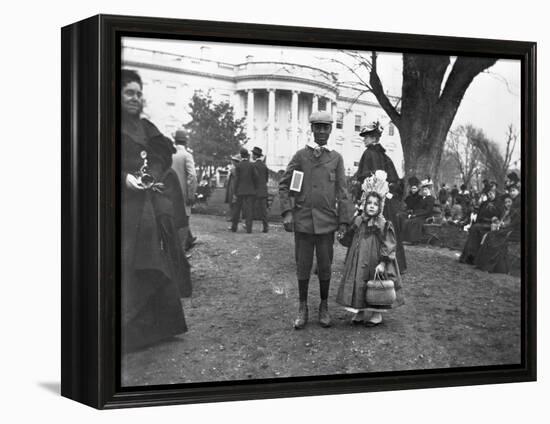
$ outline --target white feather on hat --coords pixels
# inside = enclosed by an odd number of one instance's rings
[[[389,186],[387,180],[387,173],[382,170],[377,170],[374,175],[365,178],[361,188],[363,192],[361,199],[361,209],[365,210],[366,197],[368,193],[375,192],[380,195],[382,200],[381,202],[379,214],[383,214],[384,205],[386,196],[389,191]]]

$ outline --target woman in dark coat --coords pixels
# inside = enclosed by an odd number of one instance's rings
[[[482,239],[481,245],[475,258],[475,266],[480,269],[492,273],[508,273],[509,269],[508,264],[508,242],[517,239],[516,235],[520,233],[521,214],[519,209],[513,206],[513,201],[509,194],[503,197],[504,211],[499,221],[492,224],[491,229]]]
[[[510,241],[517,242],[521,241],[520,222],[519,222],[521,214],[521,204],[520,187],[519,182],[517,185],[513,184],[508,187],[509,194],[512,200],[512,208],[515,212],[516,219],[518,219],[517,225],[513,226],[513,231],[510,237]]]
[[[365,178],[373,174],[378,170],[386,171],[388,184],[397,183],[399,179],[396,169],[390,157],[385,153],[386,151],[383,146],[379,143],[384,128],[377,122],[373,122],[362,129],[359,135],[364,137],[364,143],[366,148],[360,160],[355,178],[361,185]]]
[[[468,232],[468,236],[461,255],[459,259],[460,262],[470,264],[474,264],[475,259],[479,249],[483,237],[491,228],[491,223],[502,215],[502,212],[497,203],[495,190],[490,190],[487,195],[487,200],[480,203],[479,209],[475,223],[470,228]]]
[[[182,333],[187,329],[180,298],[191,295],[189,265],[182,250],[177,229],[185,215],[183,197],[177,176],[171,168],[172,155],[175,151],[172,142],[161,134],[154,124],[140,117],[142,109],[142,84],[140,76],[134,71],[122,70],[121,154],[122,158],[121,201],[122,287],[122,344],[124,351],[130,351]]]
[[[405,205],[405,215],[409,215],[413,213],[414,210],[419,209],[422,201],[422,197],[419,190],[420,186],[420,181],[414,176],[408,179],[409,187],[409,195],[404,199]]]
[[[431,180],[426,180],[421,183],[421,190],[422,194],[420,199],[413,195],[408,197],[405,201],[407,205],[407,215],[400,214],[399,219],[399,227],[402,239],[404,241],[411,243],[417,243],[423,238],[423,226],[427,218],[433,216],[433,211],[435,203],[435,199],[431,194],[431,189],[432,184]]]
[[[385,204],[383,215],[387,221],[391,222],[394,227],[394,231],[396,236],[396,259],[401,273],[406,272],[407,265],[405,253],[401,237],[396,228],[399,219],[397,215],[403,211],[403,181],[401,178],[398,182],[389,184],[389,195],[386,195]]]
[[[396,255],[398,264],[402,273],[407,269],[405,253],[399,232],[397,229],[397,214],[403,210],[401,205],[403,192],[402,185],[393,162],[386,152],[384,148],[380,143],[380,139],[383,132],[383,127],[377,121],[363,127],[359,135],[364,138],[364,143],[366,148],[360,160],[355,179],[360,187],[366,177],[373,175],[378,170],[382,170],[386,172],[386,179],[390,188],[390,192],[385,201],[384,215],[385,219],[391,222],[395,230],[396,242]],[[360,198],[360,195],[355,197]]]

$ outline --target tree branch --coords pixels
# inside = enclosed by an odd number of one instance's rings
[[[377,52],[372,52],[371,68],[370,72],[370,76],[369,80],[371,89],[381,106],[388,115],[397,128],[400,129],[401,125],[401,116],[395,107],[390,101],[387,95],[385,94],[383,86],[377,72]]]
[[[368,82],[357,72],[357,68],[352,68],[351,66],[344,62],[338,59],[332,58],[329,60],[334,63],[336,63],[344,67],[350,72],[360,81],[361,85],[362,85],[370,91],[372,89],[371,88]],[[362,66],[359,62],[358,67]]]
[[[440,109],[444,109],[454,104],[457,108],[470,84],[478,74],[496,63],[497,59],[487,58],[461,57],[457,57],[455,62],[443,89],[439,101]]]
[[[512,87],[509,81],[503,76],[495,72],[493,72],[489,70],[484,70],[483,73],[493,77],[497,80],[505,85],[507,92],[517,97],[518,95],[517,91],[512,90]]]
[[[506,149],[504,157],[503,170],[506,173],[510,164],[513,153],[515,149],[518,137],[517,133],[515,132],[512,123],[508,127],[506,145]]]

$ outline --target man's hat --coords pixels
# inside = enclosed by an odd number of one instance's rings
[[[515,183],[519,182],[519,178],[517,174],[518,173],[516,173],[512,171],[507,176],[507,178],[511,181],[515,182]]]
[[[188,138],[186,131],[182,130],[177,130],[175,133],[174,139],[177,143],[179,141],[186,142],[187,142]]]
[[[379,135],[381,135],[383,131],[383,128],[378,121],[374,121],[369,124],[363,127],[358,135],[363,136],[370,133],[375,133]]]
[[[262,149],[258,147],[254,147],[252,150],[252,153],[257,156],[262,156],[263,152],[262,154]]]
[[[243,147],[240,149],[240,153],[241,159],[243,158],[247,158],[249,157],[249,153],[247,149]]]
[[[310,123],[321,123],[332,124],[333,120],[332,116],[329,112],[323,111],[317,111],[319,112],[314,112],[310,115],[309,120]]]
[[[413,176],[409,178],[408,181],[409,186],[419,186],[420,182],[416,176]]]

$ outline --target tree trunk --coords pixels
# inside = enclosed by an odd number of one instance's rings
[[[434,134],[429,138],[424,138],[417,132],[406,134],[401,134],[401,139],[403,147],[405,170],[406,177],[415,176],[421,180],[425,179],[428,177],[432,179],[435,185],[439,184],[439,166],[443,152],[443,148],[446,135],[441,132]]]

